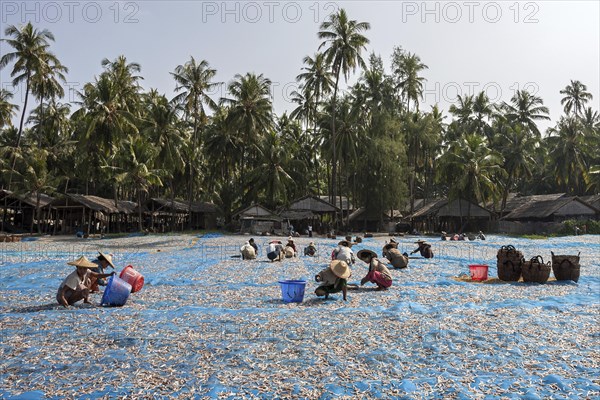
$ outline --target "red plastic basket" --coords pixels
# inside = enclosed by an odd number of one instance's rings
[[[470,275],[471,275],[471,279],[475,281],[483,281],[488,279],[488,265],[472,264],[474,265],[469,265]]]

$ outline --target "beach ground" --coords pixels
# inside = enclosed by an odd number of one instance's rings
[[[346,303],[339,294],[326,300],[315,296],[314,275],[327,265],[330,253],[340,240],[321,238],[296,238],[300,251],[313,239],[318,246],[318,255],[268,263],[264,249],[271,238],[255,237],[260,248],[258,260],[244,261],[237,257],[240,247],[250,236],[209,234],[201,235],[153,235],[106,239],[83,239],[47,236],[31,242],[0,243],[0,398],[160,398],[460,398],[598,398],[600,394],[600,237],[592,235],[532,240],[490,235],[486,241],[444,242],[429,237],[436,256],[432,259],[411,259],[409,269],[392,270],[394,285],[387,291],[375,292],[371,283],[349,293]],[[98,307],[102,293],[92,296],[93,306],[79,304],[64,310],[54,300],[59,283],[73,269],[65,263],[83,254],[92,259],[99,250],[112,253],[119,270],[130,263],[146,277],[142,291],[131,294],[125,307]],[[538,255],[550,261],[550,254],[581,254],[581,277],[578,283],[552,280],[545,284],[508,283],[480,284],[468,282],[469,264],[489,264],[489,277],[496,277],[496,250],[513,243],[528,258]],[[279,279],[303,279],[307,281],[303,303],[283,303]],[[380,253],[387,237],[374,237],[352,247],[355,252],[365,247]],[[350,283],[359,283],[368,268],[360,260],[352,268]],[[415,237],[399,238],[401,251],[413,251]]]

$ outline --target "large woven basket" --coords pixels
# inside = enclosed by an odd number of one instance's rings
[[[502,246],[497,255],[497,270],[499,279],[505,281],[517,281],[521,278],[522,266],[524,261],[522,252],[515,249],[511,244],[507,246]]]
[[[549,278],[551,267],[551,262],[544,263],[542,257],[538,255],[539,256],[534,257],[529,261],[524,261],[522,268],[522,274],[524,282],[529,282],[546,283]]]
[[[563,280],[571,280],[577,283],[580,275],[580,253],[577,255],[556,255],[551,251],[552,257],[552,268],[555,278],[560,281]]]

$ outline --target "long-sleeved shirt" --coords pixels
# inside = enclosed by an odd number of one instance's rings
[[[343,246],[339,246],[335,253],[335,259],[344,261],[349,265],[354,263],[355,259],[354,255],[352,251],[349,247]]]
[[[392,276],[389,270],[385,264],[378,259],[373,257],[369,265],[369,271],[377,271],[383,275],[386,279],[391,280],[392,280]]]

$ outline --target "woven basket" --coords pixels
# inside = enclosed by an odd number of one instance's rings
[[[522,266],[524,261],[522,252],[517,250],[511,245],[507,246],[502,246],[497,255],[497,270],[499,279],[503,281],[517,281],[521,278]]]
[[[556,255],[551,251],[552,257],[552,268],[555,278],[560,281],[563,280],[571,280],[577,283],[580,275],[580,253],[577,255]]]
[[[544,264],[542,256],[538,256],[534,257],[529,261],[524,262],[522,268],[522,274],[524,282],[529,282],[546,283],[550,276],[551,264],[550,262]]]

